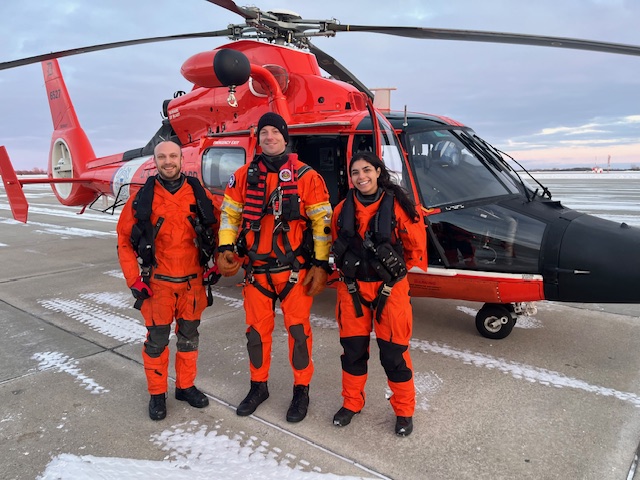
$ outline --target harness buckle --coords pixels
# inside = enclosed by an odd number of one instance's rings
[[[282,200],[283,196],[282,188],[279,185],[277,188],[277,193],[272,202],[272,206],[273,214],[276,220],[278,220],[282,214],[283,210]]]
[[[357,288],[357,284],[354,282],[345,282],[349,293],[352,294],[353,294],[357,293],[358,289]]]
[[[380,295],[385,295],[383,296],[389,297],[391,293],[393,287],[386,284],[384,284],[381,290]]]
[[[297,271],[293,271],[293,269],[290,273],[289,279],[288,281],[293,284],[295,284],[298,282],[299,272]]]
[[[260,221],[251,221],[250,228],[251,231],[255,232],[259,232],[261,228],[261,224]]]

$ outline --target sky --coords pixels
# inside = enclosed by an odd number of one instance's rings
[[[448,116],[473,128],[478,135],[518,160],[527,168],[549,168],[606,166],[610,155],[612,168],[640,167],[640,57],[537,47],[403,38],[377,34],[348,32],[332,38],[315,38],[314,44],[338,60],[370,88],[392,87],[391,108]],[[640,2],[629,0],[539,0],[535,2],[507,0],[397,0],[393,2],[374,0],[303,2],[291,0],[263,0],[251,2],[263,10],[288,8],[309,19],[336,19],[343,24],[407,26],[497,31],[565,37],[639,45]],[[191,85],[179,74],[182,63],[195,53],[216,48],[228,42],[226,38],[163,42],[62,58],[59,63],[80,120],[99,157],[143,146],[160,126],[162,103],[179,90],[190,91]],[[242,22],[242,17],[202,0],[59,0],[54,3],[43,0],[24,0],[3,5],[4,24],[0,32],[0,62],[54,51],[137,38],[217,30]],[[1,140],[17,169],[46,168],[52,129],[40,64],[0,71],[0,104],[3,108]],[[250,3],[237,0],[241,7]]]

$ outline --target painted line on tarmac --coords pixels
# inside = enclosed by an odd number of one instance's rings
[[[60,236],[61,237],[83,237],[87,238],[96,237],[115,237],[116,233],[112,231],[110,232],[73,227],[62,227],[58,225],[32,221],[29,221],[27,224],[11,219],[0,220],[0,224],[7,224],[28,227],[40,227],[40,229],[33,230],[34,232],[43,233]]]

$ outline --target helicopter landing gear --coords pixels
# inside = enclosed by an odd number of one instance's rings
[[[495,339],[502,339],[507,337],[511,332],[517,320],[517,315],[513,304],[500,304],[486,303],[478,312],[476,316],[476,327],[479,333],[486,338]]]

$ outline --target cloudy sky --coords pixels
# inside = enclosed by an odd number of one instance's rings
[[[605,166],[610,154],[612,167],[640,166],[640,57],[535,47],[411,39],[364,33],[343,33],[333,38],[317,38],[314,44],[337,59],[369,87],[393,87],[392,108],[450,116],[474,128],[481,137],[515,157],[527,167]],[[253,4],[264,10],[279,8],[293,10],[308,19],[337,19],[343,24],[408,26],[484,30],[568,37],[640,45],[640,2],[636,0],[392,0],[329,0],[306,2],[290,0],[237,1],[238,6]],[[225,44],[226,38],[167,42],[99,52],[61,59],[60,64],[81,122],[99,156],[143,146],[160,126],[162,102],[178,90],[189,90],[191,86],[179,73],[182,63],[193,54]],[[24,0],[3,5],[3,27],[0,31],[0,61],[95,44],[145,37],[218,30],[243,19],[204,0]],[[52,127],[39,64],[0,71],[0,105],[3,109],[0,145],[5,145],[16,168],[46,167]]]

